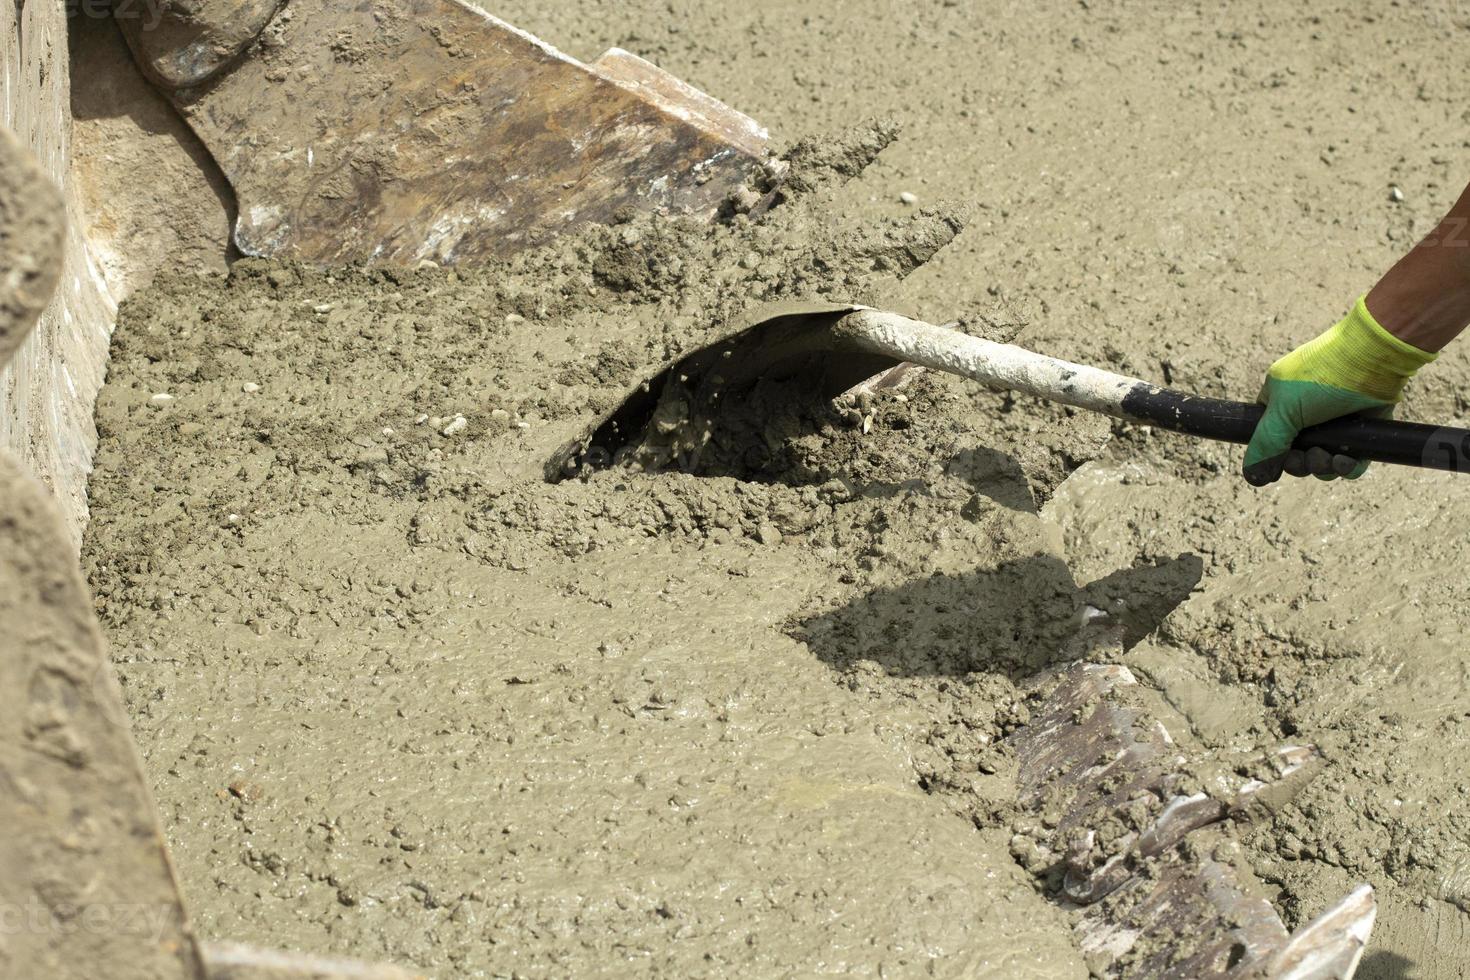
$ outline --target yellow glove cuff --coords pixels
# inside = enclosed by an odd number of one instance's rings
[[[1279,380],[1312,382],[1360,393],[1387,402],[1398,402],[1406,383],[1418,369],[1436,358],[1437,354],[1426,352],[1394,336],[1381,326],[1367,309],[1364,298],[1359,298],[1350,314],[1328,331],[1277,361],[1269,371],[1270,376]]]

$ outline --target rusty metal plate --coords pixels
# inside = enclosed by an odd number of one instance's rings
[[[235,64],[202,86],[175,89],[169,96],[221,166],[239,198],[236,244],[244,254],[290,258],[316,263],[452,264],[479,261],[533,246],[587,222],[608,222],[620,208],[712,215],[725,196],[763,163],[764,134],[758,126],[706,97],[693,109],[679,107],[681,87],[622,57],[612,57],[606,76],[460,0],[294,0],[280,11]]]
[[[590,66],[597,74],[626,88],[722,141],[754,157],[764,155],[767,139],[766,131],[752,119],[634,54],[617,47],[606,52]]]
[[[236,57],[260,34],[284,0],[116,0],[114,7],[115,18],[129,42],[145,75],[156,84],[169,89],[203,83]]]

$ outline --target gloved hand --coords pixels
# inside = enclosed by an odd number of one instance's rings
[[[1314,475],[1321,479],[1358,478],[1367,469],[1368,462],[1314,448],[1305,452],[1290,448],[1301,429],[1347,415],[1360,413],[1390,417],[1404,387],[1417,370],[1437,357],[1395,337],[1377,323],[1360,297],[1351,313],[1334,327],[1273,363],[1257,399],[1267,406],[1247,448],[1243,466],[1244,477],[1251,485],[1262,486],[1275,481],[1285,472],[1294,476]]]

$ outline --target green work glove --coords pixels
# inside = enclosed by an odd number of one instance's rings
[[[1417,370],[1437,357],[1394,337],[1377,322],[1360,298],[1349,315],[1331,329],[1273,363],[1257,399],[1267,407],[1245,452],[1243,472],[1247,482],[1259,487],[1275,481],[1285,472],[1294,476],[1314,475],[1321,479],[1357,478],[1367,469],[1368,462],[1314,448],[1305,452],[1290,448],[1300,430],[1346,415],[1363,414],[1390,417],[1404,387]]]

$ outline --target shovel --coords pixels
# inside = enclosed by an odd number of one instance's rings
[[[782,381],[797,379],[808,389],[831,399],[899,365],[914,364],[1081,409],[1192,436],[1240,444],[1247,443],[1264,411],[1263,405],[1196,396],[1107,371],[972,336],[959,331],[860,306],[818,303],[790,303],[757,309],[716,339],[646,378],[620,406],[580,438],[562,447],[548,464],[546,474],[551,481],[619,462],[634,450],[670,382],[681,385],[691,417],[707,417],[758,379]],[[1318,448],[1362,460],[1460,472],[1470,470],[1470,430],[1350,415],[1300,432],[1296,449]]]

